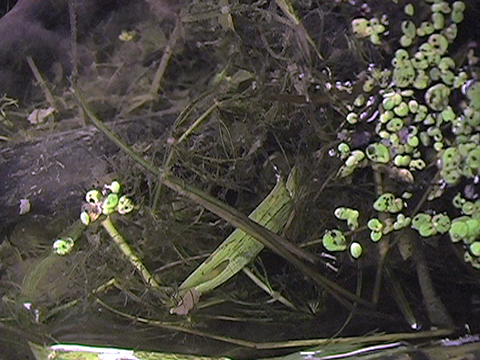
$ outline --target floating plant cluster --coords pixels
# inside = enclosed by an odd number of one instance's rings
[[[346,140],[339,144],[336,152],[343,161],[338,177],[350,177],[358,168],[385,166],[404,182],[414,184],[416,172],[420,172],[433,163],[438,167],[439,175],[427,198],[427,202],[442,197],[446,188],[457,186],[464,179],[472,183],[477,183],[480,169],[480,81],[475,81],[471,69],[477,60],[471,49],[467,54],[465,64],[457,64],[449,54],[449,47],[457,38],[458,26],[464,19],[465,4],[461,1],[449,2],[437,0],[427,0],[420,2],[406,4],[404,8],[405,19],[401,24],[402,35],[389,67],[384,69],[379,69],[372,65],[368,70],[368,76],[362,86],[362,92],[350,106],[344,126],[344,132],[355,131],[355,127],[362,123],[370,124],[374,132],[371,143],[364,149],[354,148]],[[424,212],[410,215],[407,210],[412,193],[399,194],[385,193],[379,195],[372,207],[380,216],[371,218],[367,222],[371,240],[378,243],[385,234],[407,227],[414,229],[423,237],[448,233],[452,242],[464,244],[465,250],[465,260],[480,270],[480,200],[474,201],[463,199],[458,195],[453,199],[446,199],[458,209],[456,217],[450,217],[426,203]],[[373,44],[382,44],[381,34],[388,35],[388,20],[386,16],[371,19],[359,18],[352,20],[353,33],[360,38],[369,38]],[[328,230],[323,237],[324,247],[330,251],[342,251],[349,249],[354,259],[362,255],[357,242],[350,243],[341,230]],[[358,228],[358,210],[341,207],[334,212],[337,219],[346,221],[350,231]],[[428,19],[415,18],[416,8],[422,9],[421,14],[427,13]]]

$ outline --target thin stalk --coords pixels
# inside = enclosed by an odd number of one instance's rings
[[[287,299],[278,292],[273,290],[270,286],[267,285],[247,268],[245,266],[242,270],[254,283],[269,295],[275,300],[280,302],[286,306],[292,309],[296,310],[296,307]]]
[[[244,340],[213,334],[190,327],[186,327],[179,324],[170,323],[162,321],[149,319],[128,314],[114,308],[108,305],[99,299],[96,301],[102,306],[113,313],[136,322],[147,324],[153,326],[180,332],[187,333],[237,345],[260,350],[298,348],[304,348],[335,344],[361,344],[382,343],[395,341],[408,340],[446,336],[452,334],[455,330],[447,329],[443,329],[410,333],[397,333],[373,335],[361,337],[326,338],[301,340],[294,340],[282,342],[268,342],[262,343]]]
[[[162,79],[169,61],[173,53],[172,49],[176,44],[180,36],[181,32],[181,28],[182,24],[180,19],[177,19],[174,30],[171,35],[167,46],[165,49],[159,65],[155,74],[149,91],[152,99],[156,96],[158,92],[160,87],[160,83]]]
[[[35,78],[39,84],[42,90],[43,91],[47,101],[50,105],[53,108],[58,111],[59,109],[56,101],[46,82],[40,73],[34,61],[31,56],[27,56],[26,58],[27,62],[33,73]]]
[[[204,121],[205,121],[215,109],[217,109],[219,104],[216,102],[199,117],[197,119],[180,137],[177,141],[176,143],[179,144],[184,141],[187,137],[191,135],[196,128]]]
[[[404,317],[407,322],[410,326],[412,330],[418,330],[420,326],[419,322],[416,318],[401,286],[398,282],[394,275],[394,273],[390,270],[388,266],[385,266],[386,277],[393,291],[394,298]]]
[[[164,292],[164,288],[162,288],[155,278],[146,267],[138,256],[131,248],[120,233],[118,232],[110,218],[108,215],[105,220],[102,221],[102,225],[107,232],[114,241],[118,247],[123,253],[134,267],[138,270],[147,284],[152,287],[160,291],[164,302],[168,297]]]
[[[172,165],[174,157],[175,147],[177,145],[184,141],[204,120],[208,118],[214,110],[218,107],[220,103],[217,102],[208,109],[182,134],[179,139],[175,141],[170,148],[163,167],[163,172],[168,172]],[[163,188],[160,180],[155,188],[154,195],[152,204],[152,208],[156,209]],[[190,108],[185,111],[185,114],[182,113],[175,123],[182,120],[184,115],[185,117],[191,108]]]

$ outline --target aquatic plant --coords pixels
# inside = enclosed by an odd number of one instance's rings
[[[464,245],[465,260],[480,270],[480,200],[470,201],[461,197],[460,193],[453,198],[446,198],[445,189],[458,186],[462,180],[469,186],[478,180],[480,165],[480,83],[475,80],[471,68],[476,60],[471,52],[467,53],[467,64],[457,63],[449,54],[449,48],[456,38],[458,31],[457,25],[464,19],[465,4],[460,1],[449,3],[445,1],[427,0],[423,3],[409,3],[404,6],[405,20],[401,22],[401,34],[398,48],[394,53],[389,67],[381,69],[371,65],[361,91],[351,105],[343,126],[347,133],[353,133],[358,126],[367,124],[374,129],[371,143],[363,148],[355,148],[344,136],[335,153],[344,162],[338,173],[340,178],[351,177],[357,169],[371,167],[377,173],[382,169],[400,182],[414,184],[418,177],[417,173],[436,166],[439,172],[424,199],[420,191],[407,196],[381,190],[381,184],[377,184],[378,197],[372,205],[373,216],[367,214],[366,224],[370,232],[370,241],[379,242],[388,233],[409,227],[425,238],[448,233],[451,241]],[[352,31],[359,39],[369,38],[372,44],[382,45],[380,34],[386,38],[388,21],[386,16],[382,16],[383,20],[359,18],[352,20]],[[322,241],[327,251],[343,251],[349,248],[348,234],[336,229],[326,231]],[[335,210],[335,216],[341,220],[346,220],[348,229],[352,232],[359,227],[357,210],[341,207]],[[434,199],[451,202],[457,210],[445,212]],[[414,16],[420,7],[422,13],[428,12],[429,20]],[[452,101],[453,96],[464,99],[460,106]],[[351,250],[352,258],[358,258],[362,252]],[[370,110],[371,104],[377,104],[374,112]]]

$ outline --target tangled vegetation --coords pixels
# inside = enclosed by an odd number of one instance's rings
[[[480,89],[477,46],[462,26],[471,27],[480,10],[473,1],[337,1],[185,1],[176,17],[158,18],[153,10],[149,17],[126,28],[96,29],[89,45],[96,61],[89,67],[81,68],[68,88],[46,80],[28,107],[6,97],[0,108],[0,139],[7,145],[85,131],[85,178],[77,174],[77,199],[71,204],[71,189],[57,184],[55,206],[62,208],[48,228],[56,231],[55,241],[43,230],[35,232],[31,244],[23,243],[39,203],[31,200],[32,208],[5,236],[0,252],[3,261],[1,323],[42,334],[38,342],[85,340],[100,331],[106,342],[120,346],[242,357],[259,356],[257,351],[314,346],[314,342],[289,342],[295,340],[366,335],[370,331],[403,333],[387,341],[432,335],[422,330],[441,328],[439,335],[451,334],[461,327],[478,333],[480,325],[470,314],[480,283],[480,201],[478,191],[480,160]],[[250,257],[233,253],[196,275],[231,238],[249,242]],[[99,309],[128,327],[128,339],[95,323]],[[290,172],[300,175],[293,191],[286,185]],[[197,336],[214,340],[214,345],[196,344]],[[78,318],[93,324],[77,330]],[[47,184],[42,196],[51,200]],[[280,213],[278,224],[268,223]],[[461,300],[449,296],[458,290]],[[104,144],[115,144],[114,152]]]

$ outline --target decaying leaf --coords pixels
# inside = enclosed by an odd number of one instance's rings
[[[177,306],[170,309],[170,313],[172,314],[181,315],[187,315],[191,309],[193,309],[198,302],[200,298],[200,293],[193,288],[189,289],[181,295],[181,299]]]

